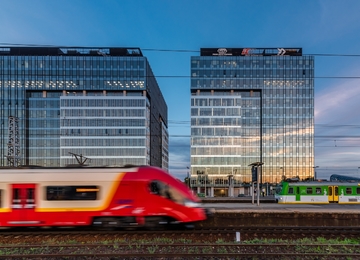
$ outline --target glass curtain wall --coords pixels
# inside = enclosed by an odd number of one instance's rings
[[[61,101],[60,130],[61,134],[60,139],[60,152],[61,166],[77,163],[72,154],[83,154],[92,161],[87,162],[93,166],[122,166],[127,164],[136,165],[146,165],[149,161],[149,155],[147,151],[146,133],[149,132],[149,121],[146,116],[146,112],[150,105],[146,97],[126,96],[119,97],[103,96],[61,96]]]
[[[262,182],[276,183],[285,177],[298,177],[302,179],[311,178],[313,174],[314,158],[314,61],[312,56],[260,56],[203,56],[191,58],[191,174],[193,187],[216,186],[219,181],[223,187],[228,187],[229,175],[233,178],[235,184],[239,182],[247,183],[251,182],[251,174],[250,163],[260,161],[264,163],[262,171]],[[214,178],[208,178],[214,174]]]
[[[162,125],[167,128],[167,106],[152,72],[147,60],[138,48],[71,48],[49,47],[0,47],[0,144],[0,167],[9,165],[6,156],[9,150],[9,117],[15,117],[18,123],[17,136],[20,141],[19,147],[20,164],[48,166],[60,166],[61,147],[60,140],[60,110],[65,113],[66,107],[60,106],[60,98],[76,96],[79,104],[82,97],[94,96],[101,101],[101,97],[114,96],[113,101],[117,95],[124,98],[138,96],[131,100],[142,99],[142,104],[137,108],[124,108],[125,112],[131,111],[136,112],[142,111],[137,123],[121,121],[119,115],[114,116],[118,122],[116,135],[112,131],[106,120],[100,122],[96,121],[96,125],[104,123],[101,129],[103,136],[103,140],[98,140],[99,148],[114,137],[118,141],[119,130],[126,128],[134,137],[139,137],[138,142],[135,146],[141,148],[137,150],[132,141],[128,143],[130,155],[141,157],[141,161],[131,160],[126,163],[154,165],[162,168],[161,145],[161,138],[152,140],[149,135],[158,136],[162,134]],[[84,111],[107,110],[102,106],[90,108],[85,106]],[[81,125],[73,125],[72,131],[77,135]],[[119,106],[113,109],[106,108],[119,113],[123,108]],[[84,123],[91,119],[89,115],[84,115]],[[81,107],[77,107],[72,113],[81,111]],[[75,150],[85,156],[85,151]],[[121,154],[122,149],[118,149],[115,153]],[[107,152],[102,156],[110,156]],[[105,161],[101,165],[108,165]],[[66,121],[62,121],[64,127]],[[147,147],[145,152],[143,146]]]

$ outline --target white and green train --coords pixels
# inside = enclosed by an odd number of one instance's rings
[[[326,204],[330,203],[349,204],[360,204],[360,183],[348,182],[320,182],[316,181],[310,182],[287,182],[285,181],[281,183],[281,186],[276,190],[275,198],[278,203],[287,204]]]

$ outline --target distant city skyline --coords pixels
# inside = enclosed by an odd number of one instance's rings
[[[360,175],[360,141],[359,137],[360,121],[359,105],[360,89],[360,34],[360,17],[358,13],[360,2],[356,0],[341,1],[331,0],[301,0],[287,1],[283,0],[269,1],[256,0],[252,1],[222,0],[176,1],[156,0],[152,1],[130,0],[113,0],[95,1],[73,0],[54,1],[36,0],[3,0],[0,12],[0,45],[8,44],[12,45],[21,44],[68,46],[116,46],[139,47],[148,59],[168,106],[169,134],[169,172],[182,180],[186,176],[190,162],[190,57],[197,56],[201,47],[227,48],[272,47],[276,48],[289,47],[303,47],[303,55],[315,55],[315,165],[318,178],[328,178],[332,174]]]

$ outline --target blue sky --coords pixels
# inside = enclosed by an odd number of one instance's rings
[[[168,105],[168,112],[170,143],[170,172],[180,178],[185,177],[190,161],[190,148],[189,144],[190,128],[190,57],[198,55],[201,47],[226,47],[230,48],[255,47],[302,47],[304,54],[315,54],[315,155],[318,177],[326,178],[333,173],[344,173],[350,175],[360,175],[360,139],[352,136],[359,136],[360,122],[360,78],[327,78],[331,77],[360,77],[360,56],[322,56],[318,54],[360,54],[360,1],[356,0],[253,0],[249,1],[241,0],[115,0],[1,0],[0,5],[0,44],[25,44],[75,46],[140,47],[150,63]]]

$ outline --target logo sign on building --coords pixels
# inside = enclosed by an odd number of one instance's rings
[[[229,55],[231,56],[232,54],[227,52],[229,51],[225,48],[219,48],[218,50],[217,48],[217,53],[212,54],[215,56],[229,56]]]
[[[201,48],[200,53],[201,56],[302,56],[302,48]]]

